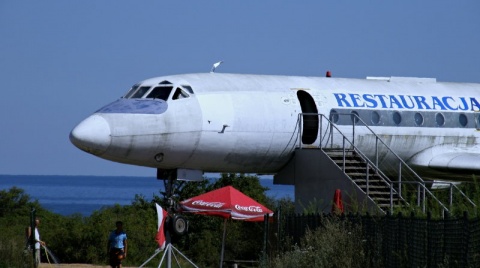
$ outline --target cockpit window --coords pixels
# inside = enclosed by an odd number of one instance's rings
[[[189,97],[189,95],[179,87],[175,90],[175,92],[172,98],[174,100],[178,99],[187,98]]]
[[[139,85],[137,84],[133,86],[127,93],[124,97],[125,98],[130,98],[135,92],[138,89]]]
[[[193,94],[194,93],[192,88],[190,87],[192,86],[187,85],[183,85],[181,86],[189,92],[189,93]]]
[[[174,87],[170,82],[166,81],[161,81],[159,85],[153,88],[153,90],[151,86],[142,86],[139,84],[134,85],[125,95],[123,98],[140,98],[161,99],[167,101]],[[176,88],[173,94],[172,99],[174,100],[179,99],[186,98],[190,97],[190,94],[194,94],[192,88],[188,85],[182,85]]]
[[[142,98],[145,93],[151,88],[147,86],[142,86],[144,87],[140,87],[131,97],[132,98]]]
[[[147,98],[160,99],[165,100],[165,102],[168,98],[173,88],[174,87],[168,86],[158,86],[160,87],[156,87],[148,94]]]

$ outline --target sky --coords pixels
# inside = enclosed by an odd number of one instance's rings
[[[209,72],[213,63],[221,60],[225,61],[216,72],[313,76],[324,76],[329,69],[335,77],[364,78],[368,76],[400,76],[435,77],[439,81],[480,83],[480,1],[451,1],[435,0],[413,1],[269,1],[146,1],[105,0],[99,1],[65,0],[2,0],[0,4],[0,83],[2,87],[0,101],[0,174],[31,175],[155,176],[155,169],[111,162],[80,151],[69,142],[69,133],[78,123],[101,107],[119,98],[135,83],[152,77],[175,74]]]

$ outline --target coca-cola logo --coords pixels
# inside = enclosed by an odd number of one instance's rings
[[[256,206],[241,206],[237,204],[236,206],[235,204],[235,208],[238,210],[241,210],[249,212],[258,212],[260,213],[264,211],[260,208],[262,207]]]
[[[216,208],[220,208],[226,203],[218,202],[207,202],[202,200],[198,200],[193,202],[192,201],[192,205],[196,205],[200,206]]]

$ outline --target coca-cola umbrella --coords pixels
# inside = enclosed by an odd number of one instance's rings
[[[222,188],[208,192],[198,196],[180,202],[183,211],[198,214],[224,217],[224,227],[221,253],[220,268],[223,264],[224,247],[226,232],[226,225],[227,219],[231,218],[235,220],[252,221],[263,221],[265,214],[273,215],[273,212],[261,204],[231,186],[227,186]]]

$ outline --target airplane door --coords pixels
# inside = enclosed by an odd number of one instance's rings
[[[303,115],[302,130],[302,144],[313,144],[317,138],[319,129],[318,109],[317,108],[314,100],[312,96],[307,92],[302,90],[297,90],[297,97],[298,97]]]

